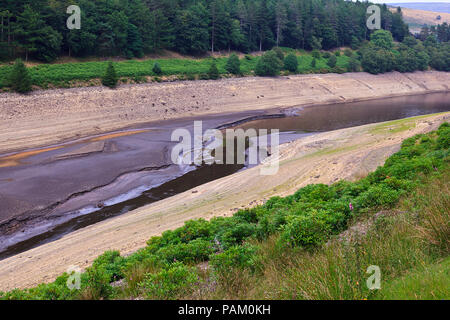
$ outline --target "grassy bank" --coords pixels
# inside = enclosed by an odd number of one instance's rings
[[[149,299],[208,298],[230,299],[235,298],[287,299],[347,299],[410,298],[414,288],[420,288],[415,279],[422,278],[429,291],[416,297],[441,298],[447,291],[448,279],[445,275],[449,250],[449,169],[450,125],[446,123],[440,127],[439,131],[405,140],[400,151],[388,159],[385,165],[357,182],[342,181],[332,185],[310,185],[285,198],[275,197],[262,206],[240,211],[230,218],[214,218],[210,221],[201,220],[189,221],[181,228],[150,239],[147,247],[125,258],[117,252],[107,252],[98,258],[81,276],[81,290],[69,290],[66,285],[69,275],[64,274],[51,284],[44,284],[32,289],[0,293],[2,299],[104,299],[144,297]],[[379,266],[382,275],[381,290],[370,291],[366,285],[366,268],[371,265]],[[342,234],[350,225],[355,225],[355,231]]]
[[[193,80],[207,78],[207,74],[213,60],[212,58],[194,59],[152,59],[144,61],[134,60],[123,61],[114,63],[117,73],[123,83],[139,83],[151,81],[176,80]],[[65,88],[70,87],[96,85],[100,85],[99,79],[104,75],[108,62],[104,61],[95,61],[91,62],[83,62],[56,64],[42,64],[29,68],[32,84],[40,88],[59,87]],[[345,72],[347,67],[349,57],[342,55],[337,58],[337,65],[339,69],[330,68],[327,64],[327,60],[323,56],[317,60],[317,64],[314,68],[310,65],[313,59],[311,54],[303,52],[296,52],[299,63],[298,73],[325,73],[340,70],[340,72]],[[241,71],[243,75],[253,75],[259,57],[250,55],[247,55],[241,59]],[[7,87],[8,75],[13,67],[7,64],[6,66],[0,66],[0,89]],[[229,76],[225,68],[228,57],[219,57],[216,61],[219,72],[222,76]],[[157,75],[152,71],[153,67],[156,62],[161,66],[162,71],[162,75]],[[285,52],[294,52],[292,49]]]

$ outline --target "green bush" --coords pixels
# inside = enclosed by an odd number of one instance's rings
[[[209,255],[214,252],[214,248],[211,242],[199,239],[195,239],[188,243],[170,244],[159,249],[155,254],[168,262],[174,262],[178,261],[188,263],[196,263],[208,260]]]
[[[314,59],[320,59],[320,54],[319,50],[313,50],[311,54]]]
[[[140,287],[143,293],[148,299],[171,300],[181,297],[189,292],[192,292],[195,284],[199,282],[199,278],[193,269],[188,267],[181,263],[178,262],[173,264],[167,269],[155,274],[148,274],[140,284]]]
[[[108,277],[110,282],[116,281],[124,277],[123,270],[122,270],[126,262],[125,258],[121,257],[119,251],[106,251],[106,252],[94,260],[93,265],[92,263],[92,268],[104,270]]]
[[[118,81],[118,77],[116,71],[112,62],[109,62],[105,73],[102,79],[102,84],[107,87],[111,88],[115,88],[117,85]]]
[[[296,55],[294,54],[288,54],[284,61],[284,69],[285,69],[293,73],[297,72],[298,68],[298,60]]]
[[[240,62],[239,58],[236,54],[232,54],[228,59],[225,68],[229,73],[236,75],[240,75],[241,73],[240,66]]]
[[[219,71],[217,67],[217,65],[215,61],[213,61],[208,72],[208,75],[209,79],[215,80],[219,79],[220,75],[219,76]]]
[[[331,233],[331,226],[327,223],[325,218],[319,213],[316,215],[303,215],[290,217],[286,225],[283,227],[280,239],[285,244],[289,246],[300,246],[308,248],[316,246],[325,242]]]
[[[153,73],[159,76],[159,75],[163,75],[161,74],[163,73],[161,68],[159,64],[159,63],[156,62],[153,67],[152,70]]]
[[[104,267],[88,267],[84,276],[86,280],[84,284],[82,290],[81,295],[89,299],[97,300],[101,299],[105,299],[109,298],[112,294],[114,290],[110,283],[110,275]]]
[[[257,76],[277,76],[280,72],[283,66],[282,60],[279,59],[277,55],[274,51],[270,51],[266,53],[258,60],[258,61],[255,72]]]
[[[277,57],[280,61],[284,61],[285,55],[284,57],[284,53],[281,48],[277,47],[273,48],[273,50],[277,56]]]
[[[344,50],[344,55],[348,57],[352,57],[353,55],[353,54],[352,50],[351,50],[347,48],[347,49]]]
[[[347,67],[348,71],[352,72],[356,72],[360,71],[361,65],[359,61],[356,57],[351,57],[348,63]]]
[[[329,59],[328,60],[327,65],[331,68],[332,68],[336,67],[337,61],[337,59],[335,55],[331,55]]]
[[[322,56],[324,59],[329,59],[331,55],[330,52],[327,51],[323,53]]]
[[[241,246],[234,246],[222,253],[215,254],[210,257],[210,263],[215,273],[221,275],[225,275],[229,272],[234,268],[243,269],[248,269],[255,272],[258,268],[258,247],[249,244],[245,244]]]
[[[9,76],[9,86],[15,91],[22,94],[30,92],[32,90],[31,83],[31,78],[27,69],[22,60],[18,59],[15,63],[13,67]]]

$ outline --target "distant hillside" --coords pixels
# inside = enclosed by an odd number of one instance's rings
[[[394,3],[389,5],[396,6],[401,6],[402,8],[406,8],[420,10],[431,11],[443,13],[450,13],[450,3],[434,2],[424,2],[420,3]]]
[[[416,33],[420,32],[420,29],[425,25],[431,26],[434,25],[441,24],[445,22],[450,23],[450,13],[438,12],[429,11],[423,10],[412,9],[404,7],[404,5],[409,5],[405,3],[406,4],[401,4],[403,15],[404,20],[409,26],[411,32]],[[394,12],[398,8],[393,5],[389,9]],[[410,3],[410,5],[420,5],[420,3]],[[424,3],[424,5],[429,5],[433,3]],[[446,5],[450,6],[450,4],[442,3],[442,5]]]

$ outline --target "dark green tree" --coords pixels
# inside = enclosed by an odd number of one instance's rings
[[[158,62],[155,62],[155,63],[152,69],[152,72],[156,74],[156,75],[160,75],[162,74],[162,70]]]
[[[283,62],[280,60],[275,52],[271,50],[271,51],[266,52],[263,56],[261,56],[257,63],[255,71],[256,75],[261,76],[277,76],[280,72],[283,66]]]
[[[359,61],[355,56],[351,57],[348,63],[347,69],[351,72],[356,72],[360,71],[361,65]]]
[[[274,48],[273,49],[273,50],[276,54],[279,60],[284,61],[284,53],[281,48],[277,47],[276,47]]]
[[[42,18],[42,16],[29,5],[25,5],[24,10],[17,18],[17,21],[14,28],[15,37],[19,45],[25,52],[25,59],[27,61],[30,54],[41,60],[48,62],[53,61],[59,53],[61,45],[62,38],[61,34],[56,31],[51,27],[45,24],[45,22]]]
[[[208,75],[209,79],[215,80],[219,79],[220,76],[219,71],[217,67],[217,65],[215,61],[213,61],[208,72]]]
[[[106,70],[105,74],[102,79],[102,84],[110,88],[115,88],[117,85],[118,81],[118,77],[116,71],[112,62],[109,62]]]
[[[336,55],[331,55],[327,62],[327,64],[330,68],[334,68],[336,66],[337,62],[337,60]]]
[[[293,73],[297,72],[298,66],[298,60],[296,55],[294,54],[290,54],[288,55],[287,55],[284,61],[284,69],[285,69]]]
[[[376,30],[371,36],[371,43],[380,48],[387,50],[391,50],[393,47],[393,39],[392,35],[389,31],[385,30]]]
[[[22,60],[18,59],[15,63],[11,71],[9,78],[9,84],[12,89],[16,92],[24,94],[29,92],[32,90],[31,83],[31,78],[27,69]]]
[[[240,66],[240,62],[239,57],[235,54],[233,53],[228,59],[225,68],[229,73],[237,75],[241,74]]]

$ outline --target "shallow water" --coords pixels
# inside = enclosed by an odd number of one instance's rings
[[[311,134],[367,124],[399,119],[415,116],[450,111],[450,93],[435,93],[431,94],[391,98],[361,102],[306,107],[297,109],[296,116],[251,121],[235,126],[244,129],[252,128],[257,129],[279,129],[281,133],[279,142],[284,143],[301,138],[306,134]],[[55,227],[49,231],[47,230],[38,235],[23,241],[17,238],[17,242],[0,253],[0,260],[52,241],[59,239],[64,235],[79,229],[122,214],[191,189],[203,184],[234,173],[245,168],[245,165],[213,165],[192,168],[183,175],[169,181],[162,179],[160,183],[152,187],[141,186],[140,189],[133,189],[117,197],[110,203],[106,202],[103,208],[96,207],[97,203],[92,203],[91,210],[87,206],[83,215],[79,215],[68,221],[58,224],[56,220],[52,222]]]

